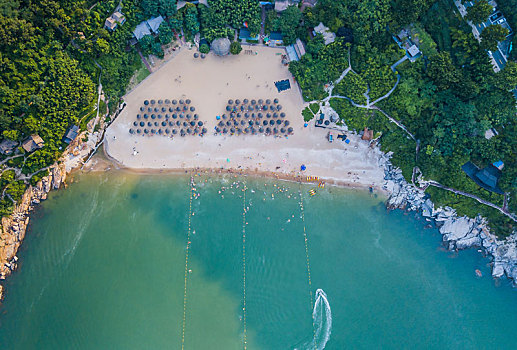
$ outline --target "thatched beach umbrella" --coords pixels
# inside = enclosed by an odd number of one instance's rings
[[[186,134],[191,134],[192,133],[192,129],[191,128],[187,128],[186,132],[188,133]]]
[[[258,133],[263,133],[264,131],[263,127],[259,127],[258,131],[260,132]]]
[[[272,104],[270,107],[271,112],[272,111],[276,110],[275,109],[275,108]]]
[[[150,130],[151,134],[153,134],[153,136],[156,132],[156,131],[154,128]]]
[[[148,119],[149,115],[148,117],[148,114],[145,114],[143,115],[144,119]]]
[[[189,126],[187,125],[189,124],[185,121],[181,124],[185,127]]]
[[[164,103],[165,101],[165,104],[170,104],[171,101],[169,99],[165,99]]]
[[[156,119],[156,115],[154,114],[152,114],[151,117],[152,119]]]
[[[285,134],[286,130],[285,128],[281,128],[280,131],[281,133]]]
[[[222,119],[226,119],[227,118],[226,114],[223,114],[222,117]]]
[[[193,121],[191,121],[190,124],[191,126],[195,126],[197,124]]]
[[[206,54],[205,53],[201,53],[201,58],[204,59],[206,58]]]
[[[249,101],[246,97],[243,101],[244,104],[247,104]]]
[[[285,120],[284,123],[285,126],[287,126],[291,123],[287,120]]]
[[[260,120],[263,116],[263,114],[262,113],[258,113],[257,115]]]
[[[227,128],[223,128],[222,132],[224,133],[222,134],[226,134],[228,132]]]
[[[256,117],[255,113],[252,113],[251,116],[252,120],[253,119]]]
[[[232,109],[228,104],[226,107],[226,111],[231,111]]]
[[[261,99],[259,99],[258,102],[259,105],[261,105],[265,102]]]
[[[232,105],[234,101],[231,99],[228,100],[228,105]]]
[[[152,107],[148,107],[147,110],[148,112],[152,112],[153,110],[153,108]]]
[[[275,105],[276,103],[277,105],[279,101],[276,97],[274,100]]]
[[[183,129],[180,130],[180,135],[183,136],[185,135],[185,130]]]
[[[199,117],[198,114],[194,114],[194,120],[198,120]]]
[[[162,117],[161,113],[160,115],[159,113],[157,116],[158,119],[161,119]]]
[[[286,116],[286,115],[283,111],[281,114],[280,112],[280,117],[283,118],[287,117]]]
[[[227,121],[226,124],[228,126],[232,125],[233,123],[231,121]]]
[[[181,126],[181,121],[178,120],[176,123],[177,126]]]
[[[164,118],[167,120],[169,120],[170,117],[169,114],[165,114]]]
[[[276,124],[275,123],[275,121],[274,120],[270,120],[269,124],[272,125]]]
[[[223,127],[225,123],[221,120],[218,124],[218,125],[222,127],[222,125]]]
[[[154,126],[158,126],[159,125],[158,122],[154,122]]]
[[[129,132],[130,134],[134,134],[134,130],[131,128],[130,127]]]
[[[169,121],[169,126],[173,126],[176,124],[172,121]]]
[[[185,102],[187,105],[191,103],[191,100],[190,99],[186,99]]]
[[[137,126],[138,124],[137,120],[136,122],[135,120],[133,123],[133,126]]]
[[[177,100],[175,99],[173,99],[172,102],[173,105],[176,105],[177,104]]]
[[[230,132],[232,133],[236,133],[234,132],[236,131],[234,127],[232,127],[231,129],[230,127]]]
[[[158,112],[161,110],[159,108],[155,107],[154,110],[154,112]]]
[[[258,125],[256,126],[260,125],[260,121],[256,120],[255,123],[255,125]]]
[[[176,111],[179,112],[182,110],[181,107],[177,106],[179,107],[176,107]]]
[[[193,56],[194,58],[198,58],[199,56],[199,54],[198,53],[194,53]]]
[[[154,124],[152,122],[148,122],[147,124],[148,126],[152,126]]]
[[[179,104],[183,105],[184,104],[184,100],[182,99],[180,99],[179,102]]]
[[[256,100],[252,99],[251,102],[252,105],[255,105],[256,104]]]
[[[324,124],[327,126],[331,123],[330,122],[329,120],[325,120]]]
[[[183,107],[183,111],[188,111],[188,106],[184,105]]]
[[[289,134],[293,133],[293,128],[291,127],[288,128],[288,133],[291,133]]]
[[[266,99],[265,103],[266,101],[266,104],[271,104],[271,100],[270,99]]]
[[[201,121],[200,120],[197,124],[199,125],[197,126],[203,126],[203,122]]]
[[[278,133],[278,129],[276,128],[273,129],[273,134],[277,134]]]
[[[253,121],[249,121],[248,123],[250,126],[254,125],[254,122]]]
[[[175,119],[179,118],[178,117],[178,116],[175,112],[173,115],[172,113],[172,118]]]
[[[142,130],[141,132],[141,129],[136,129],[136,133],[139,134],[141,134]]]
[[[166,112],[167,109],[164,107],[162,107],[161,110],[161,112]]]
[[[241,118],[241,114],[239,113],[237,113],[236,116],[237,118]]]
[[[250,117],[250,114],[246,112],[245,114],[244,112],[244,116],[246,119]]]
[[[162,128],[159,128],[158,130],[158,134],[162,135],[163,133],[163,132]]]
[[[177,134],[177,129],[173,129],[172,132],[172,134],[175,134],[173,135]]]
[[[147,105],[145,106],[149,105],[149,101],[147,100],[145,100],[144,103],[144,105]]]
[[[169,107],[168,111],[169,109],[169,112],[173,112],[174,110],[174,108],[173,107]]]
[[[242,102],[238,99],[236,99],[235,102],[236,105],[238,105]]]
[[[159,99],[161,100],[158,100],[158,104],[163,104],[163,100]]]
[[[273,113],[272,117],[274,118],[278,118],[278,114],[277,113]]]
[[[146,126],[145,125],[145,124],[143,121],[138,124],[142,127]]]
[[[186,114],[185,117],[188,121],[189,120],[191,119],[191,115],[190,114]]]
[[[283,122],[279,119],[277,119],[276,122],[277,125],[281,125],[282,123]]]
[[[191,106],[190,109],[191,112],[194,112],[195,111],[195,107]]]
[[[170,129],[168,128],[166,128],[165,131],[166,134],[170,134]]]
[[[203,126],[202,132],[203,134],[207,133],[207,129],[204,127]]]
[[[146,109],[144,107],[140,107],[140,111],[144,112],[143,111]]]
[[[167,122],[163,121],[162,121],[161,125],[164,126],[168,125],[167,124]]]
[[[277,105],[277,109],[279,112],[282,108],[282,105]]]
[[[183,113],[181,113],[180,115],[179,113],[179,118],[181,119],[185,119],[183,118],[185,117]]]
[[[271,118],[271,114],[269,113],[267,113],[266,116],[267,118]]]
[[[266,120],[264,120],[263,123],[264,126],[268,125],[268,121]]]
[[[151,105],[153,105],[157,102],[153,99],[150,101]]]
[[[265,130],[266,134],[270,134],[271,132],[271,130],[268,126]]]
[[[219,133],[221,129],[220,128],[216,126],[215,129],[216,132]]]

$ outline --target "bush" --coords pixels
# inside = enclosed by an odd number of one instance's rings
[[[239,54],[242,50],[242,48],[240,43],[241,42],[235,41],[231,43],[230,48],[230,53],[234,55],[235,55]]]
[[[210,49],[208,45],[206,44],[201,44],[199,50],[200,52],[205,54],[209,53]]]
[[[309,107],[307,107],[302,111],[302,115],[303,117],[305,122],[307,122],[314,118],[314,114],[310,111]]]

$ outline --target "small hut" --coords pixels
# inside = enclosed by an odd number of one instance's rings
[[[227,38],[219,38],[214,40],[211,44],[211,49],[216,55],[220,56],[224,56],[229,54],[230,48],[230,40]]]
[[[26,152],[30,152],[34,151],[43,147],[44,143],[44,142],[40,136],[36,134],[32,135],[22,143],[22,147]]]

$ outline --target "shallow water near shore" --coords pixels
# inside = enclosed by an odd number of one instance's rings
[[[68,189],[55,192],[33,214],[26,239],[19,253],[20,267],[6,283],[8,295],[0,311],[0,345],[6,349],[180,349],[184,338],[184,349],[242,349],[245,335],[248,349],[275,349],[314,348],[314,337],[318,348],[333,349],[356,348],[513,348],[517,321],[517,295],[506,280],[495,284],[490,276],[489,261],[473,250],[456,253],[443,251],[437,229],[424,229],[425,221],[399,211],[387,212],[381,198],[364,191],[328,187],[311,196],[307,193],[314,186],[248,177],[216,176],[195,176],[197,198],[190,203],[190,178],[185,175],[141,175],[118,171],[77,175]],[[185,260],[190,212],[191,229],[188,265]],[[313,310],[317,316],[317,333],[313,329]],[[475,269],[480,269],[485,277],[476,278]],[[243,262],[246,266],[245,293],[243,279]],[[243,226],[245,230],[245,249],[243,253]],[[248,188],[243,198],[243,180]]]

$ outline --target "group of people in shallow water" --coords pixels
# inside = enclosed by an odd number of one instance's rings
[[[150,136],[159,135],[171,137],[178,136],[196,135],[203,136],[208,132],[204,122],[199,119],[199,115],[195,112],[195,107],[191,105],[191,99],[167,100],[145,100],[143,106],[140,107],[140,113],[138,113],[129,130],[130,134],[146,136]]]
[[[231,135],[250,134],[254,135],[261,134],[265,135],[284,136],[292,135],[294,130],[290,125],[290,121],[286,119],[286,114],[282,111],[282,105],[280,105],[278,99],[271,100],[267,99],[250,100],[246,99],[242,100],[236,99],[235,101],[230,99],[226,107],[226,113],[216,117],[218,122],[214,129],[216,134],[227,134]]]

